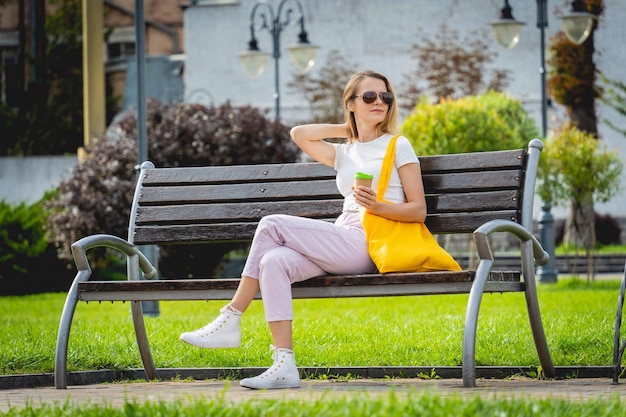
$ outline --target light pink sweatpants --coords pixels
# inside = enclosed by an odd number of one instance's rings
[[[259,223],[254,236],[249,254],[241,276],[259,279],[260,288],[267,322],[293,319],[291,284],[314,277],[329,274],[366,273],[375,271],[376,267],[369,256],[365,237],[358,213],[344,213],[333,223],[300,217],[285,215],[270,215],[263,218]]]

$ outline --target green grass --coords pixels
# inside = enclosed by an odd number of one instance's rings
[[[560,399],[486,399],[478,397],[441,396],[431,393],[412,393],[406,396],[397,395],[392,391],[385,397],[369,397],[363,394],[353,394],[349,397],[337,398],[329,397],[317,399],[307,399],[287,397],[282,399],[260,399],[230,402],[221,398],[166,401],[149,401],[143,402],[127,401],[121,406],[89,404],[62,404],[34,406],[30,405],[22,408],[10,408],[6,413],[0,412],[0,416],[15,417],[22,416],[26,417],[44,415],[50,417],[79,415],[83,417],[104,416],[108,417],[119,416],[131,417],[156,416],[219,416],[240,417],[270,416],[309,417],[379,416],[383,417],[404,416],[426,416],[433,417],[466,416],[547,417],[578,416],[583,417],[612,416],[617,417],[626,416],[626,410],[618,396],[608,399],[592,399],[584,401],[572,401]]]
[[[593,253],[598,255],[605,254],[622,254],[626,253],[626,245],[598,245],[593,251]],[[555,248],[556,255],[584,255],[585,251],[583,247],[569,247],[561,245]]]
[[[393,297],[346,299],[295,300],[294,341],[298,366],[460,366],[462,354],[462,336],[467,295]],[[612,362],[612,347],[619,281],[598,281],[587,284],[584,280],[562,279],[555,285],[539,285],[539,297],[544,325],[553,360],[557,366],[609,366]],[[268,349],[271,339],[264,319],[261,301],[254,301],[242,320],[243,335],[242,348],[209,350],[195,348],[178,341],[180,332],[198,327],[213,319],[223,302],[183,302],[160,302],[160,317],[145,319],[157,367],[242,367],[267,366],[270,359]],[[57,330],[65,295],[57,293],[17,297],[0,297],[0,374],[53,372]],[[80,303],[75,314],[69,343],[68,370],[124,369],[141,367],[128,303]],[[479,321],[476,353],[477,365],[528,366],[539,365],[530,331],[523,294],[484,294]]]

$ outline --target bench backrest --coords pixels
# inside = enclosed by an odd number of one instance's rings
[[[273,213],[281,213],[333,221],[342,211],[342,198],[335,185],[335,170],[317,163],[300,163],[184,168],[156,168],[149,162],[143,164],[134,199],[129,230],[129,241],[141,245],[150,244],[190,243],[251,240],[260,218]],[[521,219],[528,154],[524,149],[517,150],[420,157],[428,209],[427,225],[433,233],[468,233],[490,219],[507,219],[523,224]],[[534,190],[530,190],[528,198],[532,199]]]

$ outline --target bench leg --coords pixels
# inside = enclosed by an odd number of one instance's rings
[[[136,338],[143,366],[148,380],[153,380],[158,378],[157,372],[151,352],[147,336],[141,303],[141,301],[131,301],[131,310]],[[139,263],[138,256],[129,256],[127,265],[129,280],[138,280],[140,277]]]
[[[551,358],[541,318],[537,294],[534,267],[535,267],[530,254],[531,246],[531,242],[523,242],[521,247],[522,255],[522,270],[524,274],[525,291],[525,295],[531,330],[544,377],[552,378],[556,376],[556,371]]]
[[[492,266],[493,260],[482,259],[479,263],[470,292],[466,314],[464,330],[463,347],[462,374],[464,387],[476,387],[475,357],[476,335],[479,310],[486,281]]]
[[[91,274],[91,270],[83,270],[78,272],[68,292],[61,317],[57,338],[55,357],[55,387],[58,389],[67,389],[67,355],[71,325],[78,300],[78,283],[88,279]]]
[[[623,307],[626,289],[626,264],[622,278],[620,292],[618,299],[617,311],[615,320],[614,343],[613,359],[612,380],[612,384],[619,384],[619,377],[621,369],[621,359],[624,352],[624,348],[626,347],[626,342],[621,347],[621,327]]]
[[[131,304],[131,309],[135,331],[137,341],[140,354],[146,375],[147,380],[153,380],[158,378],[158,376],[148,341],[147,336],[141,303],[140,301],[133,301]]]

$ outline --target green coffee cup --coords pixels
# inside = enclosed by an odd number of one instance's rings
[[[355,172],[354,179],[355,183],[354,184],[355,188],[359,186],[360,185],[368,187],[371,187],[373,178],[373,175],[361,172],[357,172],[356,174]]]

